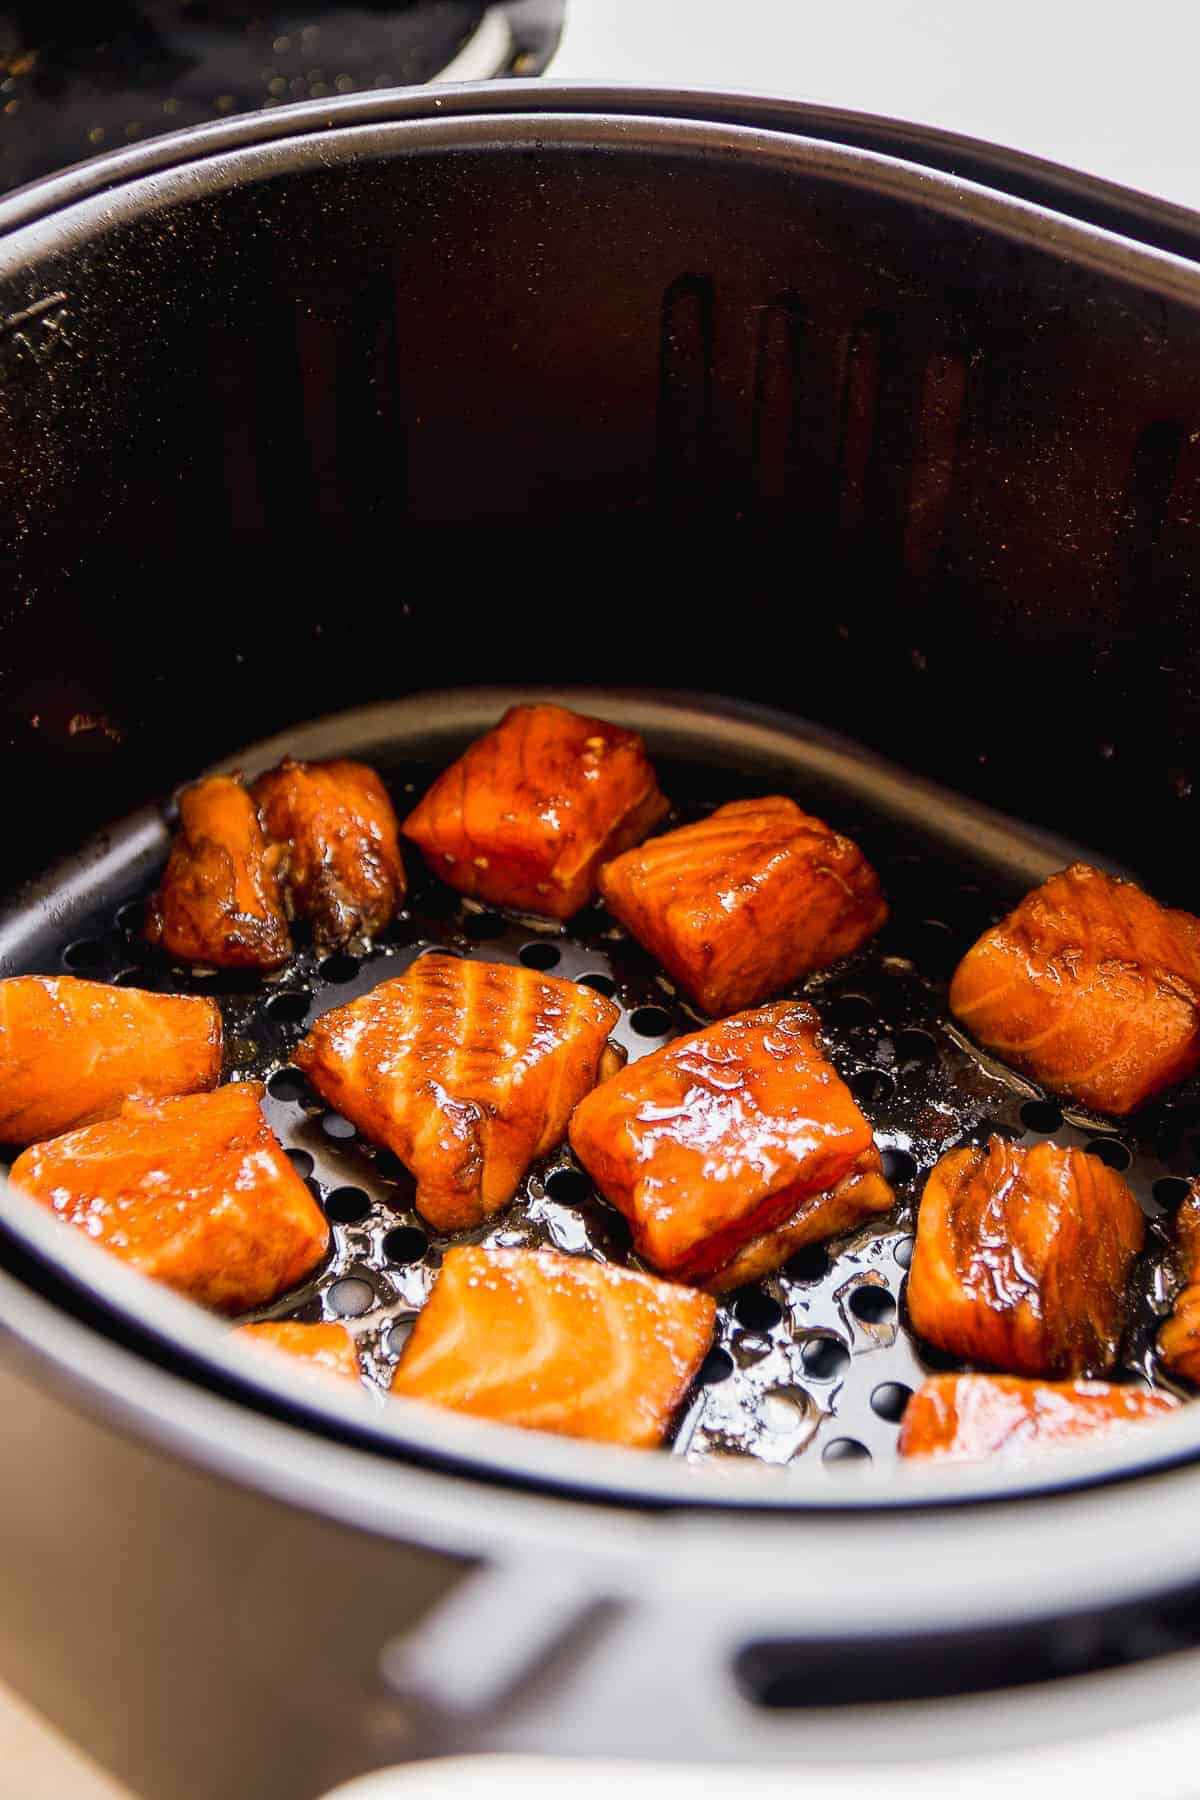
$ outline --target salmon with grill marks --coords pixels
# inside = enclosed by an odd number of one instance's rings
[[[560,918],[571,916],[593,896],[599,864],[643,839],[668,810],[639,735],[550,703],[512,707],[495,728],[476,742],[440,776],[404,822],[404,833],[420,847],[433,871],[452,888],[504,907]]]
[[[149,993],[66,976],[21,976],[0,981],[0,1142],[26,1145],[117,1114],[126,1098],[153,1100],[208,1090],[216,1086],[221,1072],[222,1026],[218,1005],[210,999]]]
[[[344,1326],[334,1323],[308,1323],[288,1320],[262,1322],[241,1327],[233,1334],[239,1339],[273,1351],[285,1353],[324,1372],[356,1380],[361,1372],[356,1344]]]
[[[347,945],[361,949],[390,922],[405,896],[405,876],[399,848],[397,820],[383,783],[373,769],[347,759],[308,764],[288,759],[256,780],[251,791],[267,838],[285,849],[279,872],[290,914],[312,920],[314,943],[319,953]]]
[[[1089,1439],[1104,1439],[1127,1431],[1174,1410],[1178,1403],[1168,1396],[1137,1387],[1082,1380],[1051,1383],[1014,1377],[967,1374],[930,1377],[907,1403],[897,1446],[901,1457],[962,1461],[981,1460],[994,1457],[1021,1458],[1045,1449]]]
[[[607,1040],[620,1015],[613,1003],[586,987],[523,968],[431,954],[420,957],[401,977],[322,1017],[292,1056],[320,1094],[368,1137],[393,1151],[417,1179],[416,1207],[437,1229],[451,1231],[474,1226],[509,1202],[530,1163],[560,1141],[575,1104],[618,1059]]]
[[[1029,893],[1006,919],[985,933],[961,961],[950,988],[950,1009],[980,1042],[1012,1066],[1053,1090],[1109,1114],[1124,1115],[1200,1068],[1200,920],[1186,912],[1164,908],[1135,885],[1078,862]]]
[[[261,1109],[262,1083],[241,1081],[208,1093],[155,1102],[127,1101],[118,1117],[84,1127],[24,1151],[11,1168],[10,1182],[139,1271],[212,1309],[235,1314],[270,1302],[310,1273],[326,1252],[330,1231],[321,1211],[269,1129]]]
[[[707,1014],[718,1017],[752,1006],[804,975],[853,954],[880,929],[888,914],[877,876],[855,844],[783,796],[727,803],[705,819],[657,837],[606,864],[600,874],[600,888],[609,908]]]
[[[1174,1302],[1171,1314],[1159,1332],[1159,1350],[1166,1365],[1174,1374],[1194,1383],[1200,1384],[1200,1187],[1193,1181],[1190,1192],[1180,1204],[1175,1219],[1174,1266],[1183,1284]]]
[[[570,1128],[571,1147],[607,1197],[630,1221],[636,1248],[647,1261],[670,1277],[719,1291],[742,1284],[777,1266],[803,1245],[844,1231],[894,1204],[868,1122],[821,1050],[816,1011],[792,1000],[747,1012],[670,1043],[596,1088],[576,1109]]]
[[[213,775],[182,791],[179,800],[180,828],[160,884],[147,909],[145,935],[149,942],[181,958],[221,967],[276,968],[288,959],[292,948],[279,877],[282,849],[266,844],[254,801],[236,777]]]
[[[962,1148],[943,1155],[931,1172],[922,1195],[907,1290],[908,1317],[919,1336],[954,1355],[1013,1373],[1062,1377],[1101,1374],[1113,1367],[1126,1319],[1126,1288],[1131,1266],[1144,1241],[1144,1221],[1139,1205],[1123,1179],[1096,1156],[1044,1142],[1027,1149],[993,1137],[987,1145]]]
[[[634,1447],[653,1447],[663,1440],[707,1353],[715,1325],[715,1304],[709,1296],[636,1272],[556,1253],[463,1246],[447,1251],[430,1297],[413,1328],[392,1381],[393,1394],[520,1427]]]

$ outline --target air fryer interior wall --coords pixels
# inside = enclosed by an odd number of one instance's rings
[[[639,681],[777,702],[885,750],[892,758],[1139,867],[1165,899],[1189,897],[1179,846],[1195,834],[1192,746],[1198,704],[1192,578],[1200,382],[1194,276],[1167,258],[1132,270],[1119,245],[1068,245],[1051,223],[998,217],[972,191],[776,135],[549,115],[326,130],[279,149],[227,155],[78,206],[45,255],[35,227],[3,254],[0,432],[9,574],[2,685],[10,753],[20,760],[9,833],[22,873],[218,755],[288,723],[406,690],[481,679]]]

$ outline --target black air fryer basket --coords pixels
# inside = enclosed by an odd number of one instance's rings
[[[545,934],[464,905],[426,877],[372,962],[302,956],[274,986],[178,972],[144,948],[137,911],[166,853],[172,788],[213,763],[253,772],[283,755],[356,754],[382,768],[401,804],[518,696],[549,690],[641,730],[682,816],[744,792],[789,791],[857,836],[882,871],[894,915],[876,947],[812,986],[836,1061],[871,1115],[901,1202],[895,1218],[734,1298],[669,1455],[634,1456],[390,1406],[260,1368],[207,1321],[9,1199],[0,1238],[0,1300],[14,1469],[5,1528],[71,1577],[50,1617],[20,1573],[0,1614],[0,1673],[18,1659],[38,1702],[153,1793],[313,1792],[340,1773],[451,1743],[836,1761],[851,1706],[862,1758],[1091,1729],[1113,1710],[1102,1669],[1142,1718],[1177,1713],[1192,1680],[1200,1412],[1106,1448],[1029,1467],[898,1473],[891,1458],[904,1397],[932,1365],[903,1329],[903,1279],[920,1181],[942,1147],[996,1133],[1101,1146],[1146,1206],[1152,1244],[1124,1366],[1152,1378],[1172,1206],[1200,1166],[1200,1096],[1182,1089],[1127,1132],[1061,1109],[977,1056],[946,1022],[945,982],[958,954],[1026,888],[1079,852],[1196,908],[1197,524],[1200,489],[1200,227],[1188,216],[977,145],[767,102],[508,84],[299,107],[203,129],[88,165],[0,202],[0,491],[7,574],[0,632],[11,895],[0,922],[0,964],[219,993],[238,1069],[267,1079],[269,1114],[337,1225],[331,1267],[276,1311],[346,1318],[381,1384],[437,1265],[400,1173],[341,1131],[285,1065],[305,1022],[433,945],[588,977],[622,1004],[621,1038],[635,1055],[688,1023],[677,999],[599,912]],[[621,1256],[618,1226],[563,1151],[538,1169],[488,1238]],[[148,1697],[137,1722],[119,1719],[130,1680]],[[113,1622],[100,1651],[86,1629],[99,1610]],[[180,1704],[202,1667],[205,1708]]]

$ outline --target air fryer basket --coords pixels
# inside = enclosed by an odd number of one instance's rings
[[[9,578],[0,635],[13,899],[3,926],[4,965],[144,970],[114,910],[153,878],[170,788],[213,761],[332,746],[445,760],[507,697],[459,692],[478,683],[602,685],[608,709],[645,729],[695,802],[774,769],[878,840],[897,890],[897,1018],[862,1037],[853,994],[879,1005],[881,967],[840,976],[839,1055],[878,1100],[932,1021],[948,944],[1078,846],[1195,906],[1197,635],[1193,598],[1200,456],[1200,240],[1188,220],[1003,159],[989,189],[987,153],[942,143],[926,166],[822,135],[818,116],[750,102],[508,86],[289,110],[163,141],[0,203],[0,494]],[[1197,1415],[1054,1470],[788,1488],[773,1472],[687,1469],[684,1457],[630,1459],[446,1420],[420,1427],[262,1380],[170,1296],[146,1295],[15,1215],[0,1246],[9,1330],[40,1366],[184,1455],[360,1529],[508,1557],[482,1618],[519,1594],[531,1655],[592,1597],[648,1582],[678,1607],[720,1557],[699,1631],[627,1629],[608,1664],[613,1696],[665,1654],[701,1671],[756,1636],[738,1666],[745,1692],[764,1702],[952,1689],[968,1637],[994,1627],[997,1667],[1086,1669],[1191,1641]],[[819,1330],[875,1333],[852,1438],[895,1429],[874,1405],[900,1272],[891,1246],[868,1266],[878,1317],[832,1280]],[[1200,1161],[1200,1112],[1185,1094],[1130,1151],[1151,1212]],[[757,1728],[713,1705],[697,1672],[692,1728],[733,1755],[765,1748]],[[556,943],[570,972],[616,975],[633,1014],[653,997],[645,969],[625,977],[586,936]],[[464,1601],[441,1703],[490,1704],[495,1672],[461,1665],[471,1605]],[[355,1177],[372,1202],[372,1260],[343,1232],[341,1276],[373,1283],[385,1271],[384,1194]],[[1021,1091],[981,1083],[965,1129],[1024,1128]],[[1152,1517],[1133,1564],[1098,1567],[1096,1545],[1128,1528],[1133,1495]],[[419,917],[416,936],[487,948],[462,911]],[[628,1508],[692,1502],[689,1524],[629,1529]],[[569,1580],[525,1559],[544,1536],[576,1547]],[[620,1726],[630,1747],[662,1746],[664,1732],[644,1705]],[[273,1037],[247,1035],[265,1073],[287,1053],[278,1005]],[[438,1675],[386,1658],[392,1684],[432,1693]],[[763,1313],[729,1325],[752,1375]],[[1104,1479],[1067,1513],[1037,1490]],[[1062,1655],[1046,1633],[1064,1615],[1093,1620]],[[892,1131],[897,1173],[930,1150]],[[927,1643],[896,1677],[896,1643],[917,1631]],[[727,697],[706,704],[660,698],[663,688]],[[893,1674],[866,1654],[880,1627]],[[81,1361],[80,1329],[107,1347]],[[1136,1636],[1151,1601],[1159,1637]]]

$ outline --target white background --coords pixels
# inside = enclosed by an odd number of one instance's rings
[[[549,73],[557,78],[618,80],[675,86],[711,86],[809,99],[931,124],[1016,147],[1200,209],[1200,5],[1197,0],[855,0],[569,0],[564,38]]]

